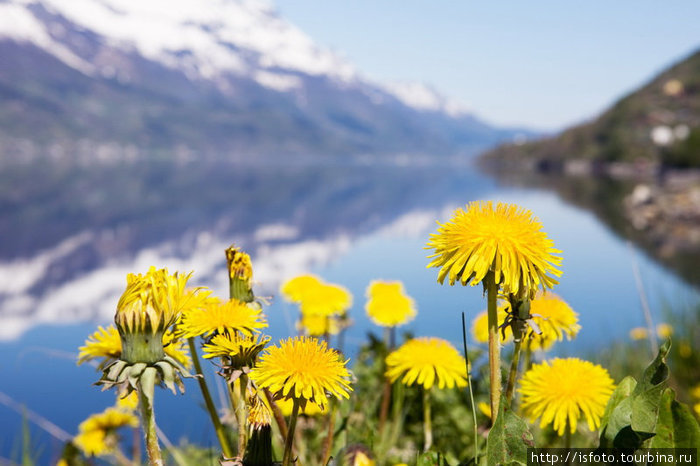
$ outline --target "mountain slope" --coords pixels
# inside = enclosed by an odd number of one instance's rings
[[[501,163],[536,166],[543,169],[580,169],[588,164],[602,165],[619,162],[641,162],[654,165],[661,164],[673,166],[700,166],[700,142],[695,142],[700,136],[700,49],[690,56],[662,72],[647,84],[619,100],[612,107],[590,122],[567,129],[555,137],[520,145],[511,144],[502,146],[484,155],[482,159],[486,164]]]
[[[306,35],[277,16],[269,4],[256,0],[190,0],[134,2],[130,0],[0,0],[0,142],[0,151],[11,155],[44,151],[127,156],[147,151],[162,151],[213,156],[227,154],[276,154],[409,152],[450,153],[480,149],[513,133],[490,128],[423,86],[407,92],[405,87],[382,86],[364,79],[352,66],[328,50],[316,46]]]

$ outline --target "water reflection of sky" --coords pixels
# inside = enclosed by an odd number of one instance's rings
[[[443,286],[436,283],[436,269],[425,269],[427,251],[423,249],[436,220],[446,221],[453,209],[471,200],[482,198],[518,203],[534,211],[564,257],[562,282],[555,290],[579,313],[582,330],[577,340],[558,346],[561,354],[579,354],[615,339],[625,338],[630,328],[643,324],[632,268],[633,259],[638,262],[655,319],[662,320],[662,308],[669,303],[676,310],[698,299],[698,294],[674,276],[613,235],[590,214],[562,203],[552,194],[535,191],[497,190],[490,184],[468,183],[476,176],[466,175],[454,186],[467,186],[429,199],[430,186],[424,187],[425,198],[396,209],[398,213],[382,221],[373,220],[371,228],[357,229],[351,225],[327,226],[322,235],[307,236],[291,219],[257,224],[238,237],[214,231],[187,232],[186,238],[174,236],[164,242],[120,255],[73,274],[71,279],[44,287],[38,286],[52,269],[61,266],[61,257],[71,257],[71,250],[96,239],[97,232],[81,232],[34,256],[0,262],[0,295],[3,306],[0,316],[0,359],[3,373],[0,391],[49,419],[72,435],[85,417],[111,404],[114,396],[92,386],[98,375],[89,366],[76,367],[73,356],[95,325],[110,323],[128,272],[144,271],[151,265],[166,266],[173,270],[195,271],[193,284],[210,286],[220,296],[227,290],[223,251],[233,238],[253,255],[258,294],[272,297],[268,310],[270,333],[275,339],[288,335],[297,310],[277,297],[279,282],[298,273],[313,272],[328,280],[348,287],[356,299],[350,315],[356,324],[349,329],[345,342],[351,355],[369,331],[377,331],[364,315],[364,290],[372,279],[400,279],[417,302],[419,314],[405,329],[417,335],[436,335],[458,344],[461,340],[460,313],[465,310],[469,320],[486,306],[479,287]],[[163,392],[157,399],[163,429],[176,443],[182,436],[201,444],[211,444],[213,438],[201,408],[196,386],[188,382],[188,392],[182,399]],[[18,442],[21,416],[0,405],[3,421],[0,432],[0,457],[9,457]],[[49,457],[60,449],[58,443],[32,427]],[[368,207],[368,216],[381,216],[381,212]],[[187,422],[181,422],[180,413],[187,413]]]

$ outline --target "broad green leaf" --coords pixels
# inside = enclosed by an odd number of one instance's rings
[[[650,448],[696,448],[700,443],[700,427],[690,410],[688,406],[675,400],[675,392],[669,388],[662,393],[656,431],[656,435],[651,442]]]
[[[525,421],[517,416],[511,411],[504,411],[505,402],[505,398],[502,397],[497,418],[489,433],[487,441],[487,462],[488,466],[502,465],[527,465],[527,449],[535,447],[533,436],[530,432]]]
[[[641,381],[635,388],[632,394],[632,405],[631,428],[643,438],[649,438],[653,436],[655,431],[662,391],[665,383],[669,375],[669,371],[668,367],[665,363],[665,359],[670,349],[670,340],[667,340],[662,346],[653,362],[647,367]]]
[[[620,383],[612,394],[606,406],[606,408],[601,420],[599,431],[602,436],[605,432],[613,412],[622,401],[630,396],[637,384],[636,380],[630,376],[626,376]]]

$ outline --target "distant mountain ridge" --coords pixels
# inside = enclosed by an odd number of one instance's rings
[[[471,152],[512,136],[514,131],[494,129],[465,112],[459,106],[422,85],[399,86],[375,84],[362,76],[349,63],[316,44],[297,28],[280,18],[269,3],[258,0],[151,0],[142,3],[129,0],[0,0],[0,153],[19,154],[46,150],[60,154],[80,152],[101,153],[106,157],[134,155],[144,150],[204,154],[285,154],[440,153]]]

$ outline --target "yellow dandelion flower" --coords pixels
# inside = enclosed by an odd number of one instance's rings
[[[125,396],[122,396],[120,393],[117,397],[116,407],[122,411],[131,412],[136,410],[138,406],[138,395],[136,391],[133,391]]]
[[[571,433],[575,432],[580,416],[584,414],[589,429],[593,432],[600,424],[600,419],[610,396],[614,389],[614,383],[607,371],[601,366],[575,358],[557,359],[533,365],[524,375],[521,381],[522,409],[525,415],[531,419],[541,418],[540,424],[542,427],[551,424],[561,437],[568,425]]]
[[[538,334],[533,331],[529,331],[526,335],[524,340],[526,345],[533,350],[541,349],[545,350],[551,347],[557,341],[561,341],[565,336],[569,341],[576,336],[581,328],[578,322],[578,314],[562,299],[553,293],[547,292],[539,295],[531,301],[530,312],[533,320],[537,325],[542,334]]]
[[[692,396],[697,399],[700,400],[700,384],[697,384],[691,391],[691,396]]]
[[[477,402],[477,406],[480,412],[490,419],[491,419],[491,408],[489,404],[485,402]]]
[[[90,360],[102,358],[103,360],[100,364],[101,367],[107,362],[121,358],[122,346],[121,339],[117,330],[112,324],[105,328],[101,326],[92,334],[88,338],[85,342],[85,345],[79,348],[78,365]]]
[[[692,354],[692,350],[691,346],[685,341],[682,341],[679,346],[679,355],[683,358],[689,358]]]
[[[512,204],[498,203],[494,209],[493,202],[472,202],[467,206],[467,210],[457,209],[449,222],[440,225],[437,233],[431,235],[427,248],[435,250],[427,267],[440,267],[438,282],[442,284],[447,276],[450,286],[457,281],[474,286],[481,282],[491,269],[494,273],[496,282],[504,293],[511,293],[517,296],[526,291],[533,297],[538,288],[549,288],[558,283],[555,278],[562,274],[556,267],[561,264],[561,257],[554,255],[561,253],[542,230],[541,222],[528,210]]]
[[[252,429],[258,430],[265,426],[270,426],[272,416],[271,409],[264,398],[253,392],[251,396],[249,396],[248,409],[248,423]]]
[[[406,295],[403,288],[403,284],[399,281],[373,281],[368,287],[366,292],[368,299],[365,308],[367,314],[376,325],[389,327],[402,325],[412,320],[416,314],[415,303],[410,297]]]
[[[340,315],[352,306],[352,296],[348,290],[343,287],[338,285],[323,283],[315,287],[314,291],[305,295],[300,303],[300,308],[303,315],[321,315],[325,316]]]
[[[79,434],[74,438],[74,442],[86,455],[101,455],[110,453],[116,444],[116,440],[113,436],[119,428],[127,426],[134,427],[138,427],[138,418],[132,414],[115,408],[107,408],[104,412],[97,414],[91,416],[79,425]]]
[[[325,342],[307,337],[296,337],[281,341],[279,345],[270,347],[263,354],[250,374],[251,379],[260,387],[270,389],[277,399],[285,398],[299,400],[302,409],[308,400],[324,407],[327,403],[326,392],[338,398],[349,398],[350,384],[349,378],[350,374],[346,367],[347,361],[343,361],[337,352],[328,348]]]
[[[203,357],[207,359],[218,357],[227,358],[228,364],[237,369],[253,366],[259,353],[263,350],[266,344],[270,341],[270,337],[257,335],[248,336],[235,334],[218,334],[213,337],[210,342],[203,346]]]
[[[303,314],[301,318],[297,323],[297,329],[304,332],[307,335],[316,337],[317,336],[322,336],[327,334],[332,335],[337,335],[341,329],[340,321],[334,316],[327,316],[316,314]]]
[[[178,338],[173,331],[167,331],[163,337],[164,352],[184,367],[188,369],[192,368],[192,363],[189,351],[184,340]]]
[[[237,278],[242,280],[250,286],[252,283],[253,276],[252,263],[249,255],[238,248],[233,246],[232,246],[225,250],[229,272],[229,277],[232,279]]]
[[[118,331],[115,326],[110,324],[106,327],[99,326],[97,330],[87,338],[84,346],[80,347],[80,351],[78,359],[78,365],[94,359],[103,359],[98,366],[102,367],[113,361],[121,358],[122,350],[122,342]],[[165,354],[171,357],[186,368],[191,367],[191,360],[187,349],[186,349],[182,340],[177,340],[172,331],[166,331],[163,337],[163,349]]]
[[[368,456],[368,455],[363,452],[358,452],[354,457],[354,459],[352,465],[355,466],[375,466],[375,461]]]
[[[644,327],[634,327],[636,328],[632,328],[629,332],[629,335],[631,339],[636,341],[638,340],[642,340],[648,338],[648,330]]]
[[[673,332],[673,328],[670,324],[666,323],[660,323],[662,324],[658,324],[656,328],[657,334],[660,338],[666,339],[672,336]]]
[[[315,403],[311,402],[307,402],[306,406],[298,413],[308,416],[314,416],[327,413],[329,407],[327,404],[322,407]],[[283,415],[286,417],[290,416],[292,414],[293,406],[293,400],[289,399],[281,399],[276,401],[276,403]]]
[[[266,319],[260,309],[237,300],[232,299],[225,302],[214,302],[202,308],[191,309],[184,312],[178,327],[179,336],[185,338],[200,336],[208,336],[215,332],[220,333],[240,332],[246,335],[251,335],[268,326]]]
[[[281,294],[289,301],[299,303],[309,294],[313,293],[316,287],[322,284],[320,279],[313,275],[300,275],[285,282],[281,287]]]
[[[488,343],[488,320],[487,311],[483,311],[475,317],[472,323],[472,333],[475,339],[479,343]],[[497,320],[499,325],[503,324],[507,317],[506,311],[510,308],[508,304],[503,304],[497,307]],[[499,330],[499,337],[501,342],[505,343],[512,340],[512,333],[508,329],[505,333]]]
[[[92,431],[82,432],[74,437],[73,442],[86,456],[99,456],[107,454],[111,452],[113,447],[107,444],[105,432],[100,430],[94,430]]]
[[[443,388],[463,387],[467,385],[466,361],[451,344],[443,339],[431,337],[423,337],[409,340],[396,350],[389,354],[386,359],[387,370],[386,375],[392,383],[402,376],[402,383],[409,386],[416,382],[426,389],[431,389],[437,377],[438,388]]]
[[[124,333],[145,332],[154,334],[171,326],[177,319],[180,313],[195,295],[186,292],[185,287],[191,274],[181,275],[177,273],[170,275],[166,269],[157,270],[152,266],[146,275],[132,274],[127,274],[127,288],[119,300],[115,317],[115,323]]]
[[[700,403],[696,403],[694,406],[694,410],[696,414],[696,416],[700,417]]]

